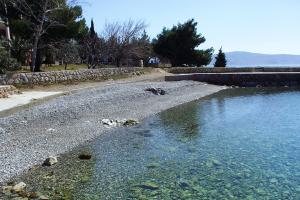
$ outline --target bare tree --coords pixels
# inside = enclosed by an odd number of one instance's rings
[[[124,60],[133,57],[142,57],[143,51],[140,45],[138,45],[137,40],[142,34],[146,27],[145,23],[143,21],[139,21],[135,22],[135,21],[130,20],[123,23],[113,23],[105,25],[104,36],[106,42],[107,50],[107,54],[113,58],[117,67],[121,67],[120,66]]]
[[[82,41],[80,41],[81,50],[80,53],[82,59],[88,64],[88,68],[91,69],[93,69],[98,65],[100,60],[103,55],[104,50],[105,48],[105,44],[104,39],[99,37],[94,28],[94,23],[92,19],[91,21],[91,25],[88,34],[86,34]]]
[[[79,49],[78,44],[74,41],[68,41],[70,42],[61,43],[57,48],[57,58],[61,60],[62,64],[65,66],[65,70],[67,70],[68,63],[69,64],[73,64],[80,63]]]
[[[55,26],[63,26],[58,22],[57,22],[53,16],[53,13],[64,8],[68,2],[65,0],[9,0],[5,0],[7,5],[9,4],[15,8],[20,14],[23,17],[30,19],[33,28],[32,57],[31,70],[34,71],[36,70],[36,64],[38,48],[40,40],[43,35],[47,33],[48,29]],[[73,0],[68,3],[75,3],[75,1]]]

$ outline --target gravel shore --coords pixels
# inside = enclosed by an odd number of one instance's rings
[[[170,82],[159,81],[127,82],[126,81],[113,83],[106,85],[101,84],[97,87],[80,90],[65,96],[58,97],[40,105],[18,112],[7,117],[0,118],[0,185],[14,176],[19,174],[29,169],[34,165],[42,163],[44,159],[52,155],[58,155],[69,151],[73,148],[102,134],[107,134],[110,130],[104,126],[101,121],[106,118],[111,119],[136,119],[141,120],[149,116],[178,105],[195,100],[219,91],[226,88],[192,81]],[[149,87],[157,87],[165,89],[167,94],[163,96],[158,96],[143,90]]]

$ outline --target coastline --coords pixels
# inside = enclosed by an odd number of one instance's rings
[[[63,154],[84,143],[90,141],[103,134],[109,133],[110,129],[106,128],[101,121],[103,119],[135,119],[140,120],[173,107],[196,100],[220,91],[227,87],[206,84],[192,81],[170,82],[148,80],[141,82],[117,82],[106,85],[101,84],[93,88],[79,90],[66,96],[61,96],[51,100],[43,104],[18,112],[6,117],[0,118],[0,139],[1,143],[0,148],[0,185],[4,183],[12,178],[25,172],[35,165],[40,165],[48,156]],[[168,93],[163,96],[158,96],[144,90],[149,87],[163,88]]]

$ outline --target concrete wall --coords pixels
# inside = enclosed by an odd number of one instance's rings
[[[20,73],[0,75],[0,85],[48,85],[58,83],[69,83],[78,81],[97,80],[102,80],[109,77],[113,76],[124,75],[134,73],[141,71],[144,68],[137,68],[131,67],[129,68],[111,68],[91,69],[71,71],[56,71],[48,72],[26,73]]]
[[[235,68],[224,68],[204,67],[192,67],[194,68],[188,67],[176,67],[174,68],[166,69],[168,72],[176,74],[180,74],[197,73],[227,73],[246,72],[300,72],[300,66],[299,68],[293,67],[288,68],[272,67],[255,67]]]
[[[232,86],[251,87],[255,87],[259,86],[266,87],[270,87],[293,86],[300,86],[300,73],[295,72],[293,73],[207,73],[187,74],[170,76],[166,76],[166,81],[172,81],[191,80],[210,83],[212,84]]]

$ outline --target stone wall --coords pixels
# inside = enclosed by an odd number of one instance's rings
[[[300,72],[300,66],[299,68],[295,67],[283,68],[285,67],[249,67],[231,68],[225,67],[227,68],[221,67],[216,68],[214,67],[174,67],[176,68],[165,69],[169,72],[175,74],[180,74],[199,73],[227,73],[246,72]]]
[[[296,86],[300,86],[300,72],[288,72],[284,73],[278,72],[267,72],[263,73],[261,72],[259,73],[207,73],[185,74],[180,74],[172,76],[166,76],[166,81],[175,81],[190,80],[202,82],[206,82],[211,84],[222,85],[232,86],[251,87],[275,87]]]
[[[47,72],[25,73],[19,73],[0,75],[0,85],[16,85],[14,86],[23,85],[48,85],[58,83],[70,83],[75,82],[92,80],[93,81],[102,80],[113,76],[117,76],[136,73],[140,73],[144,68],[127,67],[129,68],[111,68],[91,69],[71,71],[55,71]]]
[[[0,98],[7,98],[11,95],[16,94],[20,94],[20,91],[15,87],[11,85],[0,85]]]

